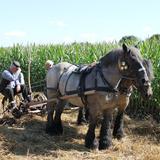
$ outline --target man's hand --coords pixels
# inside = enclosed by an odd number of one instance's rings
[[[16,91],[18,94],[21,90],[21,87],[22,86],[18,85],[16,87]]]

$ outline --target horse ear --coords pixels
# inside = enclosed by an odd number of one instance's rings
[[[124,53],[124,57],[128,56],[129,52],[130,54],[130,49],[128,48],[126,44],[123,44],[122,46]]]
[[[128,46],[127,48],[126,44],[123,43],[122,47],[124,51],[124,52],[128,52]]]
[[[139,49],[138,45],[137,43],[134,47],[138,49]]]

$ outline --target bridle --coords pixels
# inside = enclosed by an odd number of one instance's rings
[[[132,76],[126,75],[122,72],[124,72],[129,68],[127,64],[124,60],[122,61],[118,60],[118,67],[121,73],[122,73],[122,77],[120,77],[125,79],[132,80],[137,80],[137,77],[136,76]],[[139,68],[137,72],[143,72],[141,71],[145,72],[146,76],[147,74],[145,67],[144,68],[143,64],[141,64],[141,68]]]

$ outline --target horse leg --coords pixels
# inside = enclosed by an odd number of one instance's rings
[[[83,123],[87,123],[86,116],[86,108],[84,107],[80,107],[79,110],[77,119],[77,123],[78,125],[82,125]]]
[[[123,121],[124,111],[122,110],[118,110],[117,116],[116,117],[114,126],[113,133],[114,138],[120,139],[124,137],[123,125]]]
[[[110,111],[105,111],[103,115],[103,119],[101,123],[100,136],[99,144],[99,148],[100,150],[109,148],[112,144],[112,136],[111,132],[112,116],[112,112]]]
[[[66,103],[67,102],[63,100],[59,100],[56,106],[55,111],[55,115],[53,123],[54,127],[53,126],[54,130],[54,134],[57,135],[61,135],[63,132],[63,128],[61,119],[61,115],[64,109]]]
[[[97,149],[98,147],[98,142],[95,137],[95,130],[98,119],[99,118],[94,118],[97,116],[95,115],[91,115],[90,113],[89,126],[85,139],[85,147],[89,148],[90,149]]]
[[[48,112],[47,118],[46,129],[46,133],[51,134],[49,135],[53,135],[54,131],[53,125],[53,121],[54,107],[55,104],[52,102],[48,102],[47,105],[47,114]]]
[[[88,123],[89,120],[89,108],[85,107],[85,118]]]

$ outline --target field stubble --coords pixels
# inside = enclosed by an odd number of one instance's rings
[[[125,116],[125,130],[126,136],[120,141],[113,139],[113,145],[110,149],[101,151],[94,150],[94,151],[88,149],[84,147],[84,140],[87,129],[87,125],[81,126],[77,126],[76,123],[77,111],[72,112],[67,112],[63,113],[62,117],[64,126],[64,134],[61,136],[50,136],[45,133],[45,129],[46,117],[42,117],[34,115],[25,115],[20,119],[15,121],[17,122],[13,126],[1,125],[0,128],[0,159],[3,160],[53,160],[92,160],[90,159],[99,160],[160,160],[160,126],[155,122],[152,119],[144,121],[138,121],[131,119],[127,116]],[[98,138],[99,127],[97,128],[96,133]]]

